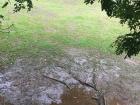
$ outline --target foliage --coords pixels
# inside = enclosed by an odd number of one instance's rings
[[[30,11],[32,7],[33,8],[33,3],[32,3],[32,0],[14,0],[14,4],[13,4],[14,5],[14,10],[12,11],[17,12],[20,11],[21,9],[27,9],[28,11]],[[7,0],[7,1],[5,1],[5,3],[2,5],[2,8],[4,8],[7,7],[10,4],[11,4],[11,0]],[[2,19],[3,20],[4,19],[4,16],[2,14],[0,14],[0,19]],[[12,3],[13,3],[13,2]]]
[[[123,35],[117,38],[117,40],[112,44],[116,49],[116,54],[122,54],[124,51],[126,54],[126,56],[131,57],[133,55],[137,55],[140,51],[140,0],[100,0],[102,10],[106,12],[109,17],[113,17],[118,18],[120,19],[120,23],[123,24],[127,23],[129,28],[130,28],[130,33],[125,35]],[[96,1],[94,0],[85,0],[85,3],[88,4],[92,4]]]
[[[116,54],[122,54],[124,51],[127,52],[127,56],[125,57],[129,56],[127,57],[131,57],[131,55],[137,55],[139,53],[140,49],[140,32],[133,32],[135,33],[130,33],[123,36],[118,37],[116,41],[114,42],[114,46],[116,46]]]
[[[33,0],[13,0],[15,1],[14,4],[14,12],[17,12],[21,10],[22,9],[27,9],[29,12],[33,6],[32,1]],[[9,0],[7,1],[3,4],[2,8],[5,8],[7,6],[9,6],[7,5],[11,3],[11,1]]]

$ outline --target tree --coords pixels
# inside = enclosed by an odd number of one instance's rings
[[[14,12],[17,12],[21,10],[22,9],[27,9],[28,11],[32,10],[30,9],[34,7],[33,6],[32,0],[14,0]],[[7,6],[7,5],[12,3],[10,2],[12,1],[9,0],[5,1],[5,2],[2,7],[3,8]]]
[[[2,6],[1,8],[5,8],[6,7],[10,4],[14,5],[14,6],[13,12],[15,12],[13,13],[18,12],[23,9],[27,9],[27,11],[28,11],[32,10],[30,9],[34,7],[33,6],[32,0],[5,0],[5,2]],[[0,33],[1,32],[9,32],[11,31],[7,30],[13,26],[13,24],[8,27],[4,29],[3,30],[0,26]],[[4,17],[1,13],[0,16],[0,25],[1,26],[3,19],[4,21]]]
[[[134,55],[137,55],[140,51],[140,0],[99,0],[100,4],[101,2],[101,7],[102,11],[105,11],[108,16],[111,17],[119,18],[121,24],[127,24],[129,26],[130,30],[130,32],[128,34],[119,36],[116,40],[112,45],[112,46],[116,48],[116,54],[119,55],[123,53],[126,53],[126,57],[130,57]],[[85,0],[85,3],[88,4],[92,4],[96,1],[94,0]]]
[[[140,50],[140,0],[99,0],[99,3],[101,3],[101,7],[102,11],[105,11],[108,16],[111,17],[119,18],[121,24],[127,24],[129,26],[130,30],[131,31],[127,34],[119,36],[116,40],[112,45],[116,49],[115,51],[117,55],[119,55],[123,53],[126,53],[126,57],[131,57],[131,56],[139,54]],[[33,0],[13,0],[15,1],[14,6],[14,12],[17,12],[21,10],[22,9],[27,9],[29,12],[33,6],[32,1]],[[91,4],[92,5],[95,1],[96,0],[85,0],[86,5],[87,4]],[[7,6],[10,2],[10,0],[9,0],[1,7],[3,8]],[[1,18],[3,18],[2,14],[0,17]]]
[[[14,3],[12,0],[12,3],[11,2],[10,0],[6,0],[4,4],[3,3],[2,8],[4,8],[8,6],[9,4],[12,4],[13,3],[14,7],[14,8],[13,12],[17,12],[23,9],[27,9],[28,11],[32,10],[30,9],[34,7],[33,6],[32,0],[14,0]],[[0,19],[4,19],[4,17],[1,13],[0,15]]]

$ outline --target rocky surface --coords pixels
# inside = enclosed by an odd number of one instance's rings
[[[140,102],[140,65],[138,61],[137,62],[130,59],[129,60],[117,59],[107,56],[102,56],[96,53],[96,56],[91,52],[80,49],[76,49],[68,49],[64,52],[66,52],[66,56],[59,58],[54,58],[54,63],[47,63],[46,58],[41,58],[36,60],[34,59],[17,59],[15,63],[4,70],[0,71],[0,94],[6,98],[9,102],[15,105],[31,105],[32,103],[36,103],[40,105],[48,105],[54,102],[59,104],[61,101],[60,96],[63,94],[65,86],[64,85],[46,78],[42,75],[46,75],[48,76],[65,82],[71,87],[78,85],[80,86],[77,81],[72,77],[75,75],[84,82],[91,83],[93,78],[93,73],[97,74],[96,75],[96,79],[98,87],[100,90],[104,91],[107,102],[114,97],[121,101],[127,105],[138,105]]]

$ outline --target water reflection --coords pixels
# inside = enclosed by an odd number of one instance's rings
[[[66,90],[62,96],[61,95],[62,103],[59,104],[53,103],[50,105],[98,105],[96,103],[92,98],[91,94],[85,91],[83,88],[78,88],[76,87],[70,90]]]
[[[85,91],[83,88],[78,88],[76,87],[70,90],[66,90],[62,96],[61,97],[62,103],[59,104],[53,103],[50,105],[98,105],[96,101],[93,99],[92,100],[93,94],[93,93]],[[114,97],[113,98],[106,101],[106,105],[126,105],[118,99]]]
[[[93,92],[88,92],[84,90],[86,89],[75,87],[69,90],[65,90],[65,91],[61,97],[62,103],[58,104],[53,102],[51,105],[98,105],[94,99],[92,99],[92,98],[94,94]],[[127,105],[125,104],[118,99],[114,97],[110,98],[112,99],[107,99],[106,101],[106,105]],[[15,105],[10,103],[6,101],[5,102],[5,98],[1,96],[0,97],[0,105]],[[31,105],[40,105],[42,104],[38,104],[34,102],[33,101]]]

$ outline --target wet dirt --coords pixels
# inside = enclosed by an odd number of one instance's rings
[[[49,104],[56,105],[69,105],[70,102],[73,105],[83,105],[87,104],[92,105],[96,104],[91,97],[92,89],[80,85],[77,80],[73,79],[73,75],[77,77],[81,80],[87,83],[92,84],[93,77],[93,73],[96,73],[97,88],[103,91],[105,96],[106,102],[110,105],[139,105],[140,101],[140,65],[137,61],[136,63],[128,61],[118,58],[108,56],[104,56],[96,52],[88,51],[84,49],[76,49],[74,48],[65,50],[66,55],[62,57],[57,57],[52,60],[54,62],[48,63],[45,57],[37,59],[33,58],[32,59],[22,58],[16,60],[15,64],[11,65],[0,72],[0,95],[4,97],[6,101],[13,105],[51,105]],[[65,90],[66,87],[62,84],[43,77],[43,74],[53,78],[63,81],[71,87],[71,90]],[[72,88],[76,86],[79,88]],[[77,98],[71,98],[75,96]],[[79,102],[80,104],[76,103],[75,102]]]
[[[50,105],[97,105],[95,101],[95,100],[92,99],[92,94],[91,94],[83,89],[84,88],[80,88],[75,87],[75,88],[70,89],[72,90],[66,90],[61,97],[62,103],[59,104],[53,103]]]
[[[66,89],[65,90],[63,94],[62,94],[60,98],[62,101],[62,102],[58,104],[56,103],[55,102],[55,101],[50,104],[51,105],[98,105],[97,102],[91,97],[95,97],[94,92],[89,92],[84,89],[84,88],[75,87],[71,89],[70,90]],[[118,99],[114,97],[112,99],[108,99],[108,102],[106,99],[106,105],[127,105]],[[4,97],[1,96],[0,99],[0,105],[14,105],[10,103],[11,102],[6,101]],[[34,102],[32,102],[31,105],[40,105]]]
[[[70,90],[65,91],[61,97],[62,103],[59,104],[53,103],[50,105],[98,105],[97,102],[91,97],[95,97],[94,92],[88,92],[83,89],[84,88],[80,88],[74,87],[76,88],[73,88]],[[106,102],[106,105],[125,105],[125,103],[124,103],[120,100],[115,97],[112,97],[114,98],[108,100],[108,102]]]

